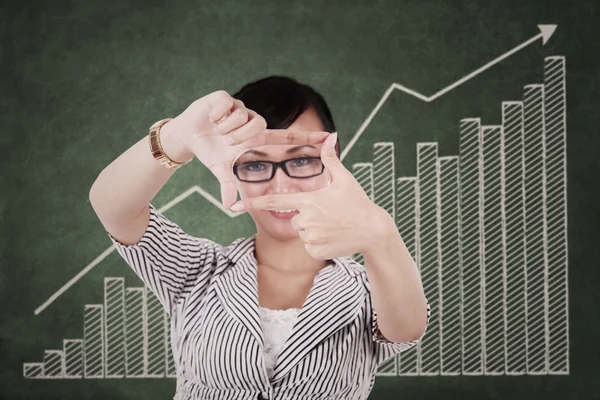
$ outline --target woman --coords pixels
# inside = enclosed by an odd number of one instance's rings
[[[274,76],[251,83],[232,96],[221,90],[197,100],[175,119],[152,126],[150,140],[143,138],[104,169],[90,190],[90,202],[119,253],[161,301],[171,318],[172,349],[177,370],[177,399],[366,399],[373,386],[378,363],[417,344],[425,332],[430,313],[417,268],[401,239],[390,215],[374,204],[339,160],[339,145],[330,111],[320,93],[287,77]],[[233,208],[239,190],[241,211],[249,212],[256,225],[256,234],[223,246],[207,238],[192,237],[157,211],[149,202],[179,167],[196,157],[220,180],[223,206]],[[362,252],[366,268],[352,260],[351,255]]]

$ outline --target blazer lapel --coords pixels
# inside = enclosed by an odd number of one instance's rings
[[[353,271],[343,262],[343,258],[334,258],[328,266],[319,271],[314,279],[313,284],[305,301],[290,335],[283,347],[274,367],[272,383],[280,380],[321,342],[337,331],[355,320],[364,302],[365,291],[355,276],[357,272]],[[227,312],[245,326],[256,340],[261,350],[265,349],[259,312],[257,273],[258,267],[254,251],[255,247],[254,236],[237,240],[231,244],[227,257],[232,261],[233,266],[223,273],[216,283],[217,294]]]
[[[256,262],[252,262],[251,258],[255,259],[253,254],[254,250],[254,237],[238,239],[230,245],[231,251],[226,255],[234,265],[222,274],[216,282],[216,292],[225,310],[248,329],[259,345],[261,349],[264,349],[262,330],[258,308],[257,271],[257,266]]]
[[[336,332],[356,319],[357,315],[361,310],[361,306],[364,302],[364,289],[352,275],[340,259],[336,257],[330,265],[320,271],[315,279],[290,335],[283,347],[274,367],[272,382],[279,381],[320,343]]]

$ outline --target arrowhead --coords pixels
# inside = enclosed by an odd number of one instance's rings
[[[537,25],[540,30],[542,34],[543,41],[543,45],[545,45],[547,41],[548,41],[555,31],[557,27],[557,25]]]

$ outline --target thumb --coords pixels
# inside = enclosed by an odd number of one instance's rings
[[[237,188],[236,184],[232,179],[227,181],[223,181],[220,183],[221,189],[221,196],[223,207],[228,211],[232,205],[237,201]]]
[[[339,168],[341,162],[337,156],[335,149],[335,145],[337,140],[337,132],[336,132],[328,136],[321,149],[321,159],[324,165],[329,171],[333,180],[333,176]]]
[[[223,207],[227,210],[236,202],[237,198],[237,191],[236,178],[233,172],[227,169],[226,163],[221,163],[211,168],[211,172],[215,175],[220,184],[221,192],[221,199]]]

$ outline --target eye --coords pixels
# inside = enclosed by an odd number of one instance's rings
[[[304,157],[300,157],[292,160],[292,166],[296,167],[309,165],[313,163],[314,163],[315,160],[310,158]]]
[[[248,162],[241,165],[241,166],[243,170],[252,171],[250,172],[260,171],[265,168],[265,164],[261,162]]]

